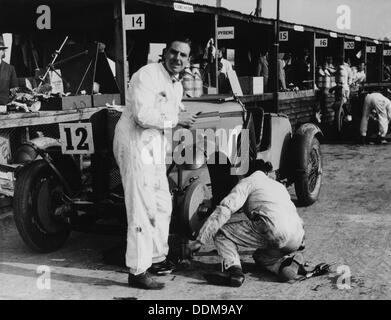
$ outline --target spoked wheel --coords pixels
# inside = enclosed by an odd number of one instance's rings
[[[348,123],[349,122],[347,118],[349,114],[348,113],[346,110],[347,108],[345,104],[341,104],[337,110],[335,116],[335,128],[337,136],[340,138],[343,136],[346,131]]]
[[[50,252],[59,249],[65,242],[69,236],[70,230],[68,226],[56,217],[56,212],[65,206],[61,196],[63,189],[60,182],[46,162],[42,160],[37,160],[25,166],[19,174],[16,180],[13,202],[15,223],[19,233],[26,244],[35,251],[40,252]]]
[[[301,141],[302,145],[298,147],[301,153],[299,168],[304,168],[296,174],[295,183],[295,189],[299,204],[304,206],[308,206],[314,203],[318,199],[320,191],[322,178],[322,160],[320,147],[320,143],[316,137],[305,136]]]
[[[307,168],[308,176],[308,187],[309,195],[312,197],[316,196],[317,198],[317,193],[319,193],[320,186],[321,182],[321,176],[322,170],[321,161],[320,146],[318,141],[315,137],[312,144],[312,148],[309,155],[309,159]]]

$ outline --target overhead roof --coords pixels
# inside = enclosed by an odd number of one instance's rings
[[[9,21],[15,23],[15,19],[14,15],[17,10],[23,11],[26,7],[30,7],[35,5],[44,4],[58,8],[66,8],[69,13],[69,10],[85,7],[96,6],[107,4],[113,4],[121,0],[36,0],[0,0],[0,27],[5,25]],[[126,0],[127,4],[128,5],[135,1],[152,5],[167,7],[172,7],[174,2],[178,2],[194,6],[193,7],[195,12],[199,12],[216,14],[247,22],[268,25],[273,25],[275,20],[275,19],[262,18],[242,13],[238,11],[228,9],[221,7],[215,7],[199,4],[195,4],[180,0],[176,1],[168,0]],[[306,25],[302,25],[305,31],[315,32],[326,35],[336,31]],[[296,24],[284,21],[280,21],[280,26],[286,28],[293,29]],[[353,35],[345,33],[337,32],[338,36],[353,40],[357,35]],[[363,36],[360,37],[362,41],[367,41],[374,42],[375,39]],[[389,43],[383,41],[378,42]]]
[[[232,10],[227,9],[222,7],[214,7],[206,5],[200,4],[196,4],[185,1],[177,0],[179,1],[161,0],[136,0],[139,2],[147,3],[153,5],[168,7],[172,7],[174,2],[178,2],[194,6],[193,7],[195,12],[199,12],[212,13],[224,16],[230,17],[251,23],[255,23],[266,24],[270,25],[274,24],[275,19],[259,17],[242,13],[238,11]],[[336,33],[340,37],[344,37],[353,41],[356,36],[360,37],[362,41],[367,41],[374,42],[376,39],[358,35],[354,35],[346,33],[337,32],[333,30],[327,29],[312,26],[304,25],[300,25],[303,26],[305,31],[315,32],[317,33],[330,35],[330,32]],[[293,29],[296,24],[290,22],[284,21],[280,21],[280,26],[288,28]],[[385,42],[380,40],[379,40],[379,42]]]

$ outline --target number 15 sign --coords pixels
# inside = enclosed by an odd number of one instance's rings
[[[63,154],[89,154],[94,153],[94,147],[92,129],[91,123],[59,123],[60,138],[61,146]]]

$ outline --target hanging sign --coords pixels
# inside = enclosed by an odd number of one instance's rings
[[[234,39],[235,37],[234,27],[232,26],[228,26],[230,27],[219,27],[218,30],[218,35],[217,39],[219,40],[224,39]]]
[[[353,41],[348,41],[344,42],[344,49],[355,49],[355,42]]]
[[[386,56],[391,56],[391,50],[389,49],[387,49],[383,51],[383,55]]]
[[[124,23],[125,25],[125,30],[144,30],[145,28],[145,15],[143,14],[128,14],[130,15],[125,15]]]
[[[367,46],[366,48],[366,52],[369,53],[376,53],[376,46]]]
[[[179,11],[190,13],[194,13],[194,9],[192,5],[185,4],[181,3],[174,2],[174,10]]]
[[[279,34],[279,41],[288,41],[288,31],[280,31]]]
[[[327,47],[328,45],[328,39],[326,38],[316,38],[315,41],[315,47]]]

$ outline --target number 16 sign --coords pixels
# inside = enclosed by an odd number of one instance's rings
[[[91,123],[59,123],[60,138],[61,146],[63,154],[89,154],[94,153],[94,147],[92,129]]]

